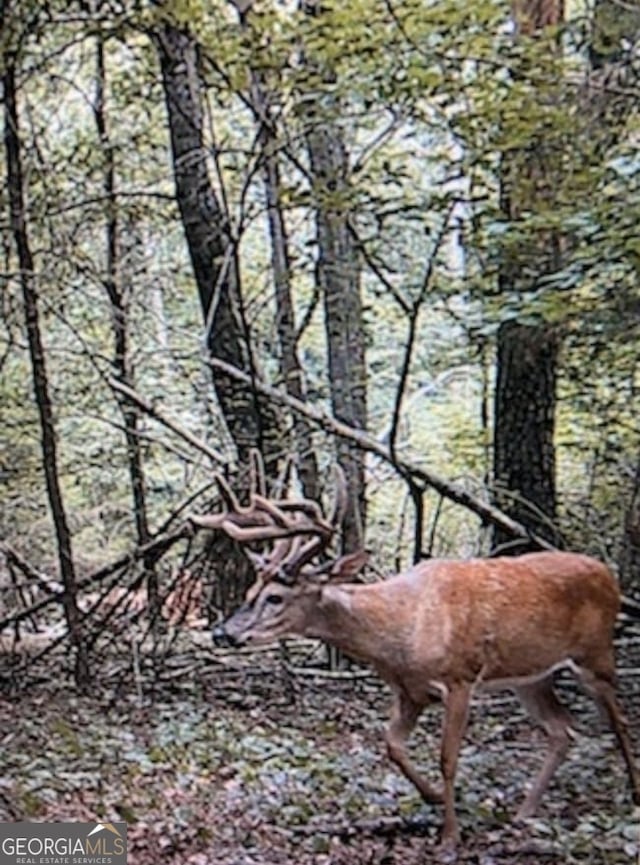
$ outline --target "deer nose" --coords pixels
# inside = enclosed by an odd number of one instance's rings
[[[215,627],[212,632],[212,638],[215,646],[223,648],[231,648],[237,645],[237,642],[226,630],[222,624]]]

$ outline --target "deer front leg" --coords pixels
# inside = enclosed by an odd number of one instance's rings
[[[443,798],[441,791],[435,789],[416,769],[408,757],[406,745],[407,740],[425,706],[417,704],[401,691],[397,691],[392,706],[390,722],[385,732],[385,738],[388,756],[398,767],[405,776],[417,789],[425,801],[430,804],[442,802]]]
[[[441,755],[441,769],[444,781],[444,794],[445,816],[442,837],[442,845],[446,848],[454,848],[459,836],[459,832],[455,808],[455,798],[454,785],[461,742],[467,725],[471,686],[465,683],[461,683],[451,686],[444,700],[445,714],[442,738]]]

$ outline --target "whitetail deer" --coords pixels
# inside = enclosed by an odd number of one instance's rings
[[[518,811],[518,819],[533,815],[552,776],[568,750],[573,719],[554,694],[552,675],[560,667],[569,667],[608,716],[626,764],[634,802],[640,805],[640,776],[635,765],[630,738],[614,690],[615,671],[612,633],[619,606],[619,590],[608,567],[585,555],[563,552],[530,553],[516,558],[423,561],[394,577],[371,584],[345,582],[362,568],[367,557],[362,550],[313,568],[311,561],[326,549],[343,515],[344,484],[340,481],[332,520],[326,520],[316,502],[266,499],[262,479],[254,487],[249,505],[243,508],[223,478],[218,479],[226,510],[221,513],[192,518],[196,526],[222,530],[242,544],[274,540],[271,551],[260,556],[248,549],[258,576],[240,608],[213,631],[214,642],[221,645],[261,644],[294,635],[318,638],[372,665],[393,690],[394,700],[386,737],[388,755],[429,803],[444,802],[443,843],[453,847],[459,834],[454,804],[454,780],[471,695],[478,688],[511,688],[548,735],[548,750],[541,769]],[[407,755],[406,742],[422,711],[438,696],[445,702],[440,764],[444,785],[442,793],[419,774]],[[262,477],[258,461],[254,476]]]

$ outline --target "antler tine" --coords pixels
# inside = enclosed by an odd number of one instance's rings
[[[340,465],[336,463],[334,466],[335,488],[334,502],[329,522],[334,529],[338,529],[341,525],[344,519],[348,502],[348,493],[347,480],[344,471]]]
[[[283,466],[279,473],[277,478],[273,486],[273,498],[281,500],[285,499],[286,494],[289,489],[294,466],[294,458],[290,453],[286,458]]]
[[[315,501],[305,499],[300,501],[280,500],[270,500],[257,495],[253,498],[255,508],[270,516],[276,524],[282,527],[295,528],[297,533],[301,533],[305,529],[311,533],[332,531],[332,525],[325,519],[319,506]]]
[[[282,577],[285,573],[282,569],[288,560],[297,552],[302,542],[302,538],[298,535],[283,539],[278,539],[274,544],[270,555],[263,561],[261,571],[260,577],[263,583],[269,582],[276,576]]]
[[[264,540],[275,540],[295,537],[307,534],[313,530],[307,525],[303,525],[284,527],[273,525],[255,525],[243,526],[239,525],[231,518],[225,517],[216,528],[220,528],[235,540],[241,543],[249,543]]]
[[[273,501],[261,495],[256,494],[253,498],[253,504],[255,508],[269,516],[276,525],[283,527],[290,527],[295,521],[288,517],[281,506],[282,502]]]
[[[190,522],[195,526],[199,528],[213,529],[217,529],[221,528],[224,521],[228,516],[225,512],[220,514],[208,514],[204,515],[192,514],[189,517]]]
[[[214,478],[217,484],[223,502],[228,511],[236,513],[240,512],[243,510],[241,505],[235,494],[226,480],[220,473],[215,473]]]
[[[315,523],[318,530],[317,535],[305,544],[294,554],[288,556],[282,566],[283,571],[289,571],[292,581],[303,567],[326,548],[335,532],[340,528],[346,511],[347,503],[347,483],[345,474],[341,467],[336,464],[334,469],[335,475],[335,493],[331,516],[328,521],[323,518]],[[312,502],[316,509],[318,508],[315,502]]]
[[[252,502],[256,494],[266,497],[266,480],[264,462],[261,452],[256,448],[251,448],[250,453],[250,490],[251,500]]]
[[[282,499],[275,500],[274,504],[283,512],[289,512],[298,511],[311,518],[311,519],[324,525],[328,525],[327,521],[319,504],[313,500],[309,499],[289,500]]]
[[[319,553],[327,547],[331,537],[331,532],[327,536],[315,537],[302,546],[294,555],[287,557],[287,559],[282,565],[281,570],[282,574],[285,578],[285,582],[294,582],[296,577],[304,566],[310,562]]]
[[[223,511],[219,513],[200,515],[191,515],[190,519],[197,527],[213,529],[221,529],[228,523],[233,523],[239,531],[249,528],[260,528],[266,531],[274,528],[274,520],[272,516],[255,507],[251,508],[241,509],[237,512]],[[278,528],[286,528],[291,526],[289,522],[277,523]]]

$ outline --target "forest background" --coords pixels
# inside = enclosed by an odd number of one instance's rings
[[[76,590],[113,558],[135,551],[153,601],[167,580],[160,558],[176,540],[153,546],[191,511],[212,507],[212,470],[243,474],[252,447],[262,451],[271,478],[286,455],[295,455],[300,492],[318,499],[336,459],[346,473],[351,497],[342,540],[347,549],[365,543],[383,573],[408,563],[414,555],[518,552],[545,542],[593,553],[613,564],[627,589],[637,583],[640,534],[637,335],[639,295],[638,4],[625,0],[573,3],[436,2],[376,3],[31,2],[23,0],[2,4],[3,149],[1,317],[0,531],[13,562],[61,582],[69,630],[77,626]],[[223,609],[230,600],[224,586],[216,596]]]
[[[303,641],[249,656],[212,650],[210,623],[235,605],[253,575],[235,546],[215,533],[195,532],[186,517],[219,508],[215,471],[246,495],[251,453],[260,450],[271,485],[292,456],[295,494],[326,501],[333,490],[332,465],[342,466],[349,492],[341,545],[373,552],[365,579],[378,579],[422,556],[516,553],[549,545],[590,552],[608,563],[622,579],[626,611],[636,615],[640,576],[639,278],[640,264],[640,6],[636,0],[381,0],[254,0],[1,0],[0,13],[2,128],[0,210],[0,599],[0,817],[4,820],[126,820],[131,863],[289,863],[321,865],[433,861],[439,819],[379,757],[382,691],[360,668],[325,670],[325,657]],[[539,759],[540,744],[506,695],[473,710],[459,777],[464,862],[627,862],[638,853],[638,829],[616,752],[580,738],[544,808],[548,821],[507,829],[510,812]],[[638,730],[637,641],[621,618],[618,636],[620,689],[634,737]],[[583,729],[597,729],[592,710],[562,681]],[[428,725],[416,735],[421,744],[437,735]]]

